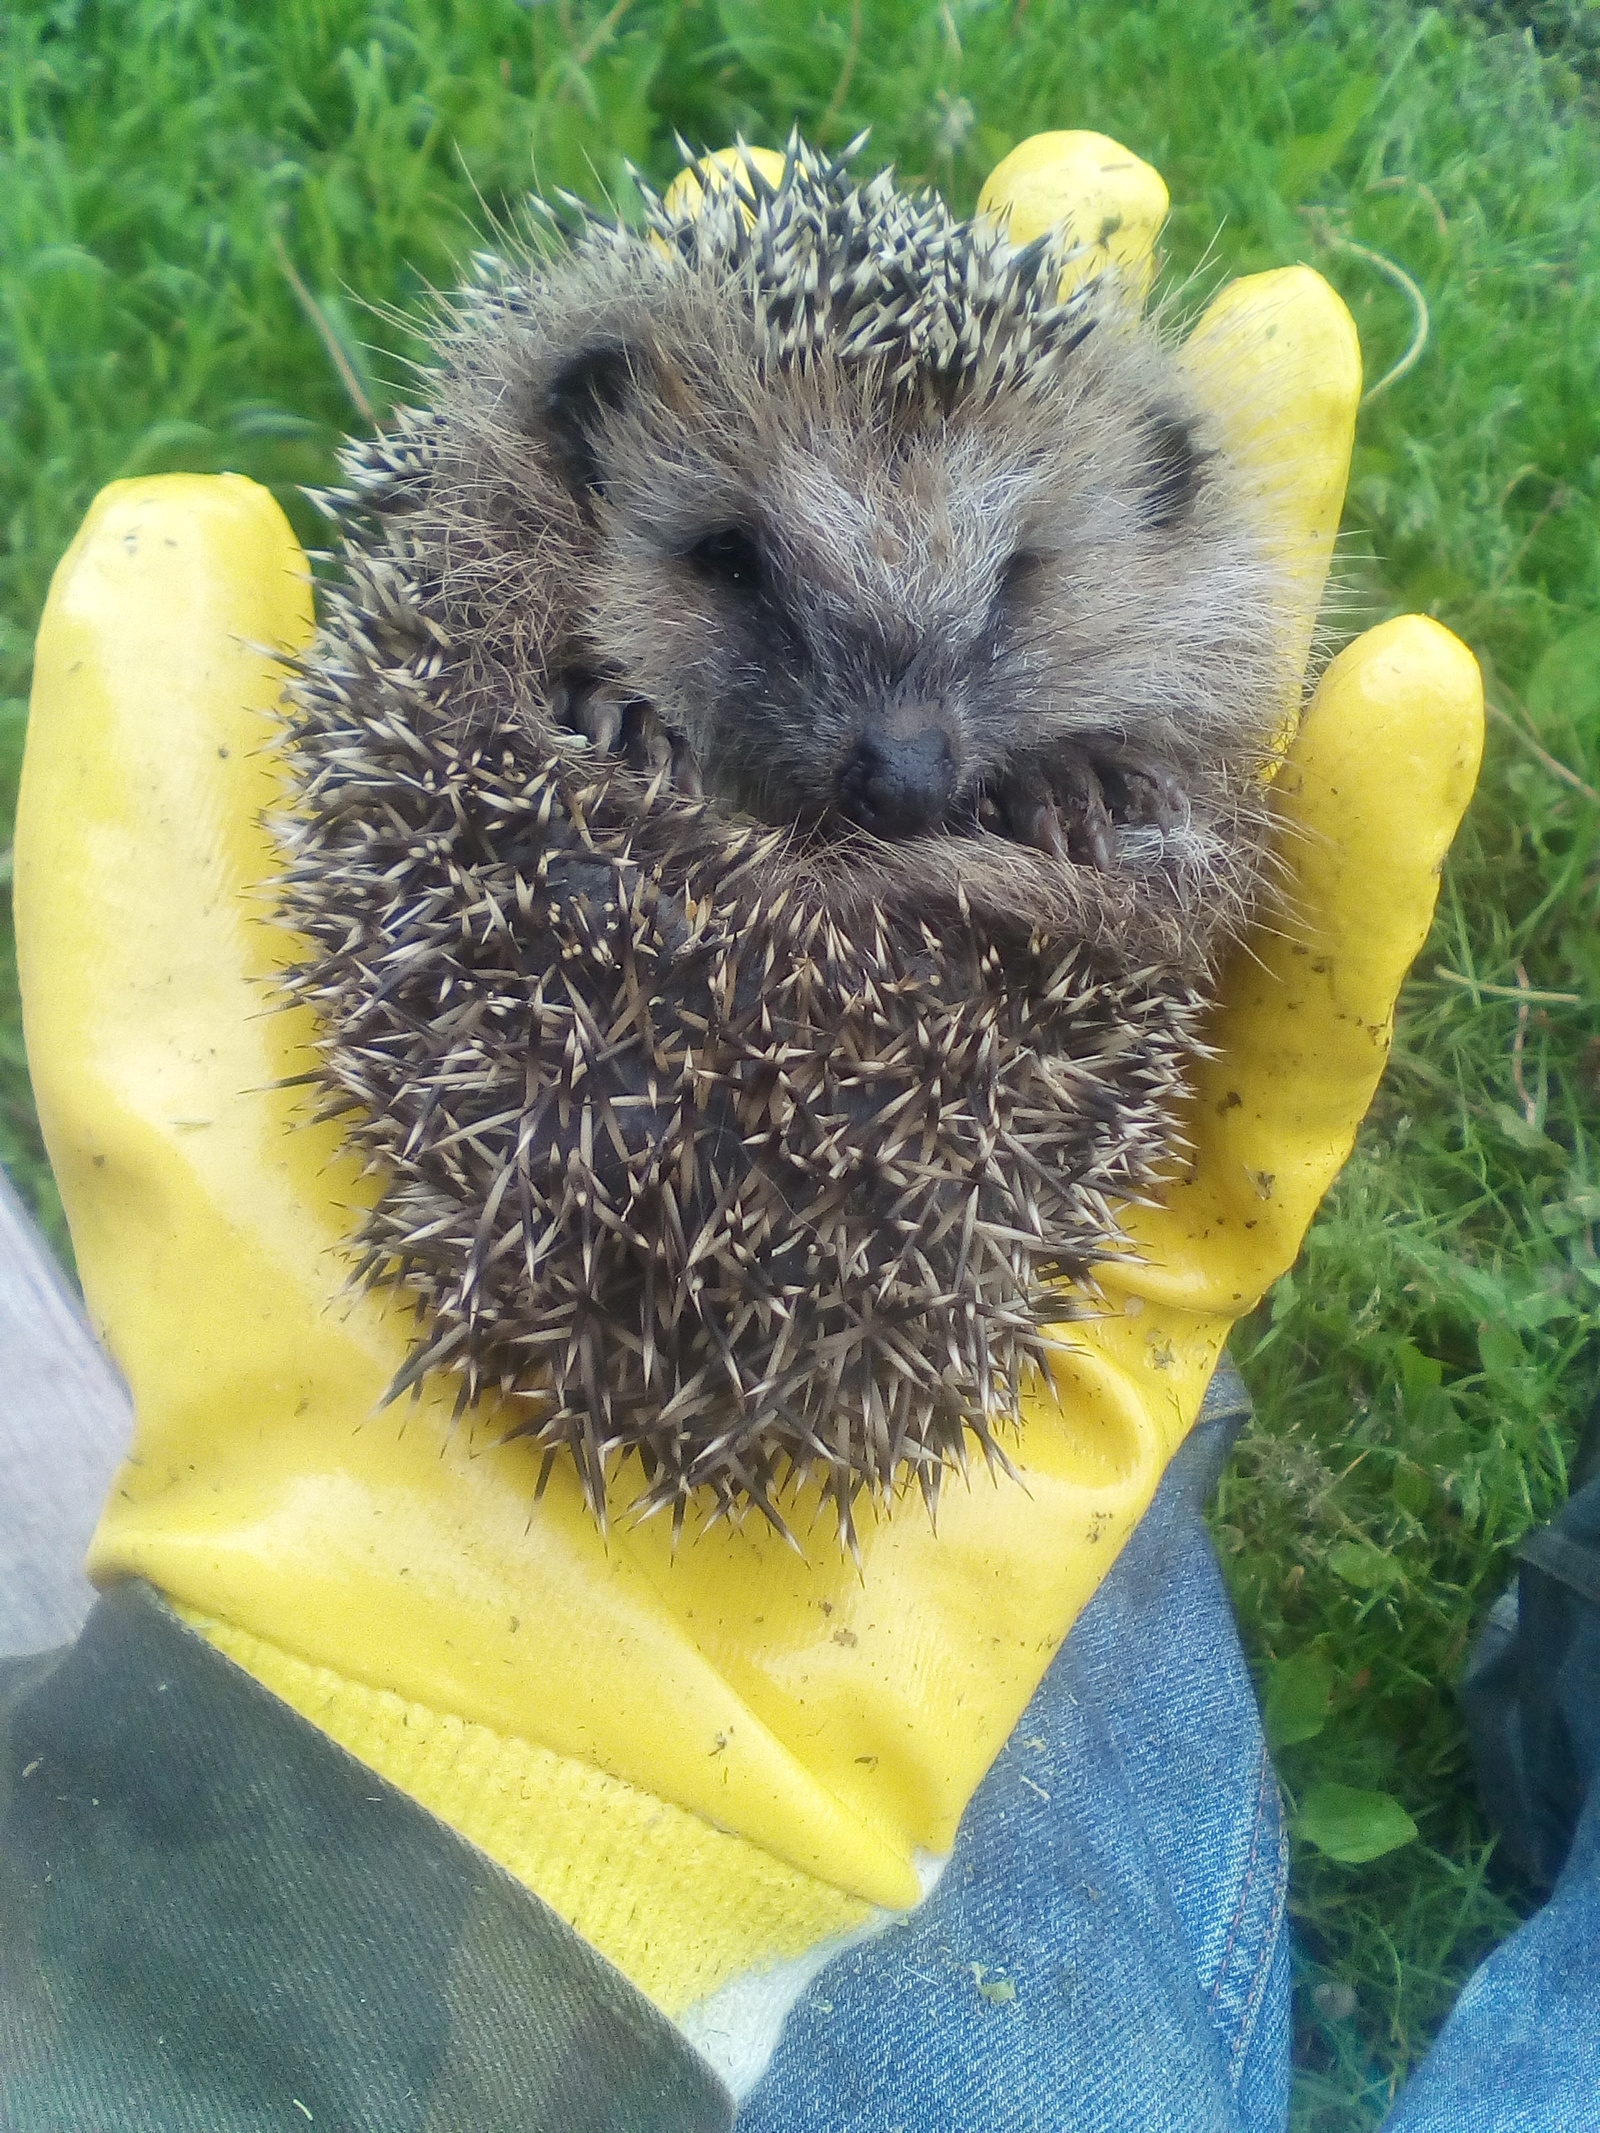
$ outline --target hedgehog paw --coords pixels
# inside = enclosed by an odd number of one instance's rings
[[[1080,756],[1066,756],[1051,765],[1052,801],[1068,857],[1091,864],[1100,871],[1111,871],[1115,865],[1114,824],[1094,757],[1086,751]]]
[[[1036,770],[1026,765],[1009,773],[980,803],[980,820],[983,826],[1017,842],[1048,852],[1060,860],[1071,858],[1065,827],[1053,792]]]
[[[616,689],[615,685],[591,673],[573,672],[561,677],[552,694],[551,711],[554,722],[586,738],[599,754],[612,753],[621,739],[631,699]]]
[[[703,779],[697,759],[687,741],[666,731],[650,703],[621,689],[614,681],[587,673],[570,673],[559,682],[552,698],[552,715],[558,723],[587,739],[597,754],[619,754],[633,770],[648,777],[660,777],[688,799],[703,798]]]
[[[1116,831],[1124,826],[1151,825],[1165,834],[1188,825],[1189,799],[1167,766],[1140,751],[1114,743],[1090,744],[1051,757],[1048,775],[1035,763],[1013,766],[980,804],[980,819],[985,827],[1061,859],[1109,871],[1116,867]]]
[[[1095,750],[1092,756],[1116,820],[1149,824],[1166,834],[1189,827],[1191,811],[1189,798],[1173,772],[1161,761],[1136,748],[1109,745]]]

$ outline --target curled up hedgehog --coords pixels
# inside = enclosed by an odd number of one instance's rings
[[[817,1481],[849,1536],[852,1504],[916,1481],[928,1502],[974,1444],[996,1461],[1073,1282],[1119,1246],[1117,1209],[1160,1183],[1207,993],[1263,890],[1268,812],[1260,766],[1291,690],[1288,623],[1266,533],[1162,338],[1110,273],[1063,294],[1064,240],[1028,244],[791,143],[778,175],[749,155],[682,207],[647,194],[643,231],[590,218],[479,269],[440,321],[429,403],[345,455],[346,485],[326,499],[342,543],[319,634],[294,687],[282,912],[309,946],[290,983],[320,1017],[322,1102],[383,1181],[356,1240],[362,1278],[414,1299],[419,1332],[396,1392],[434,1371],[458,1372],[463,1404],[490,1392],[551,1459],[569,1450],[597,1515],[620,1455],[637,1455],[641,1507],[784,1516],[796,1479]]]

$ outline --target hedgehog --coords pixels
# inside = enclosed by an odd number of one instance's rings
[[[853,1545],[856,1506],[938,1488],[975,1453],[1007,1469],[1025,1395],[1093,1293],[1093,1266],[1126,1251],[1120,1219],[1173,1173],[1185,1090],[1219,967],[1270,884],[1266,758],[1291,693],[1290,632],[1272,537],[1162,334],[1114,271],[1074,280],[1067,238],[1013,245],[1005,229],[790,139],[779,176],[747,151],[688,202],[641,187],[643,224],[535,202],[518,244],[476,258],[469,287],[438,310],[423,400],[344,453],[318,633],[290,691],[278,906],[303,946],[287,985],[317,1016],[319,1103],[379,1181],[351,1236],[353,1278],[411,1303],[415,1335],[391,1396],[448,1373],[462,1410],[492,1396],[507,1433],[573,1462],[588,1504],[738,1519],[753,1507],[786,1536],[807,1483]]]

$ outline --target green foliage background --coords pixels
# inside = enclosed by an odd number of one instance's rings
[[[3,19],[4,170],[0,172],[0,848],[15,799],[31,635],[53,565],[98,486],[135,471],[236,469],[269,484],[310,534],[297,484],[322,480],[354,408],[290,269],[380,412],[419,351],[402,321],[531,184],[630,201],[629,160],[663,182],[677,165],[673,139],[779,141],[793,120],[831,146],[870,124],[870,152],[970,203],[988,166],[1030,131],[1078,125],[1113,133],[1164,170],[1172,189],[1171,283],[1308,259],[1335,280],[1354,309],[1375,378],[1408,346],[1415,313],[1379,253],[1419,285],[1432,315],[1424,357],[1363,413],[1347,518],[1346,580],[1357,620],[1413,608],[1439,615],[1480,653],[1499,712],[1480,796],[1448,870],[1437,929],[1406,996],[1392,1074],[1297,1267],[1235,1342],[1260,1405],[1215,1523],[1297,1820],[1299,2128],[1371,2127],[1472,1965],[1530,1898],[1498,1872],[1468,1780],[1453,1681],[1521,1532],[1560,1501],[1576,1420],[1592,1393],[1600,1211],[1596,787],[1600,779],[1600,398],[1600,150],[1591,85],[1600,39],[1594,5],[1537,0],[1535,36],[1504,5],[1457,13],[1381,0],[1164,1],[646,0],[527,6],[512,0],[13,0]],[[64,1245],[27,1091],[8,929],[0,953],[0,1158]]]

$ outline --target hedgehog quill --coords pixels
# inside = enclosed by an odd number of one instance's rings
[[[429,402],[345,454],[346,485],[325,499],[341,539],[320,633],[294,684],[281,912],[309,946],[289,983],[319,1016],[321,1102],[383,1181],[354,1242],[361,1279],[414,1300],[419,1331],[397,1393],[434,1371],[456,1373],[462,1406],[491,1392],[550,1461],[569,1453],[596,1516],[629,1457],[640,1510],[759,1511],[782,1531],[796,1482],[815,1480],[849,1541],[854,1505],[917,1485],[928,1505],[975,1448],[996,1464],[1075,1281],[1119,1246],[1117,1212],[1168,1174],[1188,1062],[1218,966],[1264,895],[1269,815],[1259,768],[1291,692],[1289,630],[1270,539],[1161,337],[1109,273],[1063,295],[1064,243],[1027,245],[792,141],[775,178],[749,155],[692,204],[647,196],[642,231],[588,216],[507,260],[488,257],[440,321]]]

